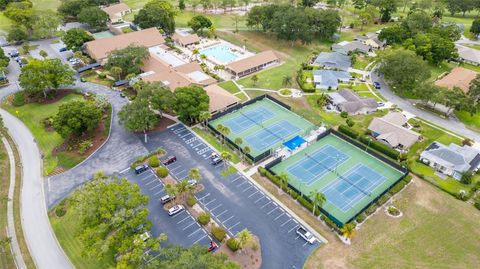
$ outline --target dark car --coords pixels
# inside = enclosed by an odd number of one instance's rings
[[[8,53],[10,57],[14,58],[12,57],[18,57],[20,55],[18,51],[17,50],[13,50]]]
[[[216,157],[212,159],[211,164],[213,165],[217,165],[223,161],[221,158],[217,157]]]
[[[66,52],[67,50],[67,48],[65,47],[63,47],[59,49],[59,52]]]
[[[140,174],[148,170],[148,165],[142,164],[144,165],[140,165],[136,167],[135,166],[135,170],[134,168],[136,174]]]
[[[381,87],[380,83],[378,82],[374,82],[373,84],[375,88],[376,89],[380,89]]]
[[[165,165],[165,166],[173,163],[176,162],[177,159],[176,156],[173,155],[166,158],[166,159],[162,161],[163,165]]]

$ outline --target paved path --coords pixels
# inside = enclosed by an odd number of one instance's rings
[[[453,130],[457,133],[464,136],[476,141],[480,141],[480,134],[468,128],[461,122],[457,119],[453,118],[441,118],[434,114],[420,109],[415,106],[409,101],[398,96],[391,91],[386,84],[382,77],[377,74],[376,72],[372,71],[371,74],[372,81],[376,81],[381,84],[381,88],[377,91],[389,101],[398,105],[398,107],[415,115],[420,118],[431,122],[447,130]]]
[[[16,234],[14,216],[14,201],[16,174],[16,167],[14,155],[13,151],[10,144],[6,138],[2,136],[2,141],[7,151],[9,159],[10,169],[10,182],[8,195],[7,208],[7,234],[11,239],[11,248],[17,268],[27,268],[20,249],[17,238]]]

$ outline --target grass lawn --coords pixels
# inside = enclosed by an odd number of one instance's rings
[[[6,232],[7,226],[7,208],[8,194],[10,183],[10,164],[6,149],[0,140],[0,200],[4,202],[0,206],[0,240],[6,240],[8,237]],[[0,246],[0,268],[15,268],[15,263],[11,252],[9,246]]]
[[[356,69],[364,70],[366,67],[372,60],[371,58],[363,55],[358,55],[356,58],[356,60],[352,67]]]
[[[282,83],[285,76],[291,77],[293,87],[297,87],[295,79],[297,71],[301,63],[306,61],[314,52],[325,51],[329,49],[330,44],[326,43],[314,42],[309,45],[302,45],[297,43],[292,46],[290,42],[279,40],[273,35],[255,31],[241,31],[236,34],[228,32],[222,32],[218,32],[219,37],[224,39],[230,42],[241,46],[245,44],[248,49],[256,52],[273,49],[283,62],[280,66],[265,70],[257,73],[258,81],[255,86],[250,76],[239,80],[238,83],[248,88],[263,88],[267,89],[278,90],[286,87]]]
[[[218,85],[229,92],[230,93],[234,94],[240,92],[240,89],[231,81],[225,81],[218,84]]]
[[[480,239],[480,225],[480,212],[470,204],[458,200],[438,190],[422,180],[415,179],[413,183],[395,198],[395,203],[404,215],[398,219],[388,217],[382,210],[366,221],[353,239],[352,245],[346,246],[332,236],[329,244],[321,248],[312,255],[306,263],[305,268],[354,268],[358,269],[389,268],[477,268],[480,263]]]
[[[188,21],[193,17],[197,15],[203,15],[211,20],[216,29],[235,29],[235,20],[233,14],[203,14],[198,7],[196,12],[190,11],[185,10],[180,12],[175,18],[176,27],[188,27]],[[241,16],[240,15],[238,23],[238,29],[243,30],[247,29],[245,17]]]
[[[480,50],[480,45],[474,44],[465,44],[465,46],[478,50]]]
[[[36,10],[46,10],[50,9],[56,11],[57,7],[60,5],[61,1],[59,0],[31,0],[32,4],[33,3],[35,11]],[[0,12],[0,33],[4,33],[8,32],[8,31],[12,25],[12,21],[7,18],[3,15],[3,12]]]
[[[235,94],[233,94],[241,100],[241,102],[247,101],[248,99],[247,95],[245,93],[239,92]]]
[[[477,113],[472,116],[469,112],[462,111],[458,112],[456,110],[455,114],[459,120],[463,122],[468,127],[476,131],[480,131],[480,113],[477,112]]]
[[[88,257],[82,256],[83,245],[81,241],[76,237],[79,233],[81,228],[79,224],[77,215],[73,209],[69,207],[66,214],[62,217],[56,217],[53,210],[49,215],[51,224],[57,238],[61,246],[76,268],[82,269],[83,268],[116,268],[113,259],[113,254],[111,258],[105,257],[99,259],[92,257]]]
[[[221,144],[215,137],[206,131],[202,129],[198,128],[193,128],[193,131],[198,135],[204,139],[211,145],[219,152],[227,151],[228,152],[232,155],[232,163],[236,164],[240,162],[240,157],[232,150],[226,146]]]

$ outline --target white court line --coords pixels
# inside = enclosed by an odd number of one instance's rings
[[[197,222],[192,222],[192,223],[182,229],[184,230],[188,229],[188,228],[196,223]]]
[[[247,197],[248,198],[249,198],[259,192],[258,190],[252,193],[252,194]]]
[[[190,237],[202,229],[200,228],[198,228],[198,229],[187,236],[188,237]]]
[[[237,223],[227,229],[231,230],[231,229],[241,223],[239,222],[237,222]]]
[[[179,224],[187,219],[191,218],[189,217],[191,216],[188,216],[178,222],[176,223]]]
[[[209,210],[211,211],[209,212],[212,212],[218,208],[219,207],[223,205],[221,204],[218,205],[214,208]]]
[[[223,223],[225,224],[227,222],[234,217],[233,214],[232,216],[222,222]]]
[[[225,213],[229,211],[228,210],[224,210],[224,211],[216,216],[218,218]]]
[[[291,219],[290,217],[287,221],[280,225],[280,227],[282,227],[287,224],[287,223],[291,221]]]
[[[197,243],[204,238],[208,236],[205,234],[204,235],[204,236],[195,241],[193,244],[196,244]]]
[[[297,225],[295,226],[288,231],[287,233],[289,233],[293,230],[299,227],[299,225]]]
[[[271,210],[271,211],[266,214],[269,215],[274,211],[279,208],[277,207],[275,207],[275,208]]]
[[[285,213],[283,213],[281,214],[274,219],[275,220],[279,219],[281,216],[285,215]]]
[[[157,185],[149,189],[150,191],[155,189],[159,187],[159,186],[162,187],[162,185],[160,184]]]
[[[253,185],[250,185],[250,186],[242,191],[242,193],[253,187]]]
[[[270,204],[271,202],[270,200],[269,202],[265,204],[260,208],[262,209],[266,206]]]
[[[205,204],[204,205],[205,207],[212,202],[216,201],[216,198],[212,199],[212,200]]]

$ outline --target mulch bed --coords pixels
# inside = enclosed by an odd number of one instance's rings
[[[56,102],[62,99],[67,95],[75,93],[73,90],[69,89],[61,89],[57,90],[55,95],[49,95],[46,100],[43,96],[41,97],[32,98],[32,99],[28,101],[32,101],[43,104],[51,104]]]
[[[157,125],[154,129],[147,132],[147,134],[149,134],[165,130],[167,127],[175,123],[176,122],[168,118],[164,117],[162,117]]]

